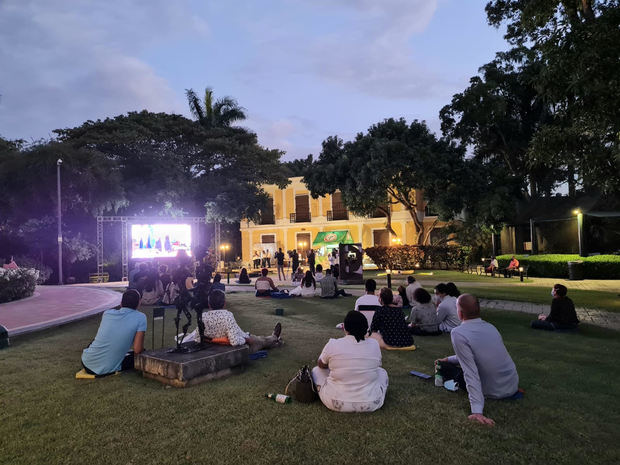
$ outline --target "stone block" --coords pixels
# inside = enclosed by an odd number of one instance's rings
[[[226,376],[243,370],[248,361],[249,347],[245,345],[236,347],[211,344],[207,344],[205,349],[189,353],[179,353],[169,352],[167,348],[144,352],[135,356],[135,369],[142,372],[144,376],[175,387],[186,387]]]

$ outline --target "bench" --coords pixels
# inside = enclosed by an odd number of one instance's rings
[[[103,272],[102,274],[96,273],[90,273],[89,276],[89,283],[98,283],[103,282],[105,283],[109,282],[109,273],[107,272]]]

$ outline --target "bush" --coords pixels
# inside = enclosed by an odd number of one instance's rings
[[[16,263],[22,268],[29,268],[38,271],[38,275],[37,284],[43,284],[48,281],[52,273],[52,268],[37,261],[29,257],[23,256],[19,256],[15,258]]]
[[[34,292],[38,276],[38,271],[33,269],[25,268],[21,268],[14,270],[7,270],[3,268],[0,268],[0,303],[2,303],[17,300],[31,296]]]
[[[540,277],[568,278],[568,261],[584,261],[584,277],[591,279],[616,279],[620,278],[620,256],[616,255],[603,255],[588,257],[581,257],[575,254],[550,254],[548,255],[534,255],[530,256],[516,255],[516,257],[519,261],[521,266],[528,266],[528,275]],[[503,255],[497,257],[500,268],[506,267],[511,259],[512,255]]]
[[[464,247],[444,245],[437,246],[429,245],[425,246],[411,245],[398,245],[396,246],[377,246],[365,249],[364,251],[379,268],[399,270],[414,269],[419,267],[428,268],[436,267],[455,268],[462,268],[468,260],[472,249],[469,247]]]

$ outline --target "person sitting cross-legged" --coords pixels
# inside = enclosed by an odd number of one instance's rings
[[[250,280],[246,267],[242,268],[236,281],[239,284],[250,284],[251,282],[251,278]]]
[[[501,335],[494,326],[480,318],[480,308],[478,300],[475,296],[468,294],[463,294],[458,299],[457,303],[458,315],[463,323],[451,331],[452,344],[456,355],[437,360],[440,375],[451,370],[462,371],[462,375],[456,374],[453,379],[463,378],[466,386],[460,386],[467,390],[471,408],[471,414],[468,418],[473,421],[488,425],[494,425],[494,421],[484,416],[483,412],[485,397],[493,399],[511,398],[517,394],[519,379],[515,365],[504,345]]]
[[[213,282],[211,286],[211,290],[221,290],[221,291],[225,292],[225,284],[221,283],[221,279],[222,277],[220,273],[216,273],[213,278]]]
[[[321,289],[321,298],[335,298],[339,296],[349,296],[352,294],[347,294],[344,289],[338,289],[336,277],[335,279],[332,275],[332,269],[325,269],[325,277],[320,281]]]
[[[414,291],[412,307],[410,318],[411,333],[415,335],[441,335],[442,333],[439,328],[439,322],[435,308],[431,301],[431,295],[423,288],[419,288]]]
[[[417,282],[415,277],[411,275],[407,277],[407,282],[408,284],[406,288],[406,293],[409,303],[412,305],[414,299],[413,295],[416,289],[420,288],[422,287],[419,282]]]
[[[271,295],[271,291],[278,291],[278,289],[271,278],[267,276],[268,274],[268,269],[264,267],[261,271],[261,277],[257,278],[255,282],[256,297],[267,297]]]
[[[316,281],[311,271],[307,270],[304,277],[301,281],[300,285],[290,291],[290,296],[314,297],[316,292]]]
[[[382,307],[374,313],[370,329],[371,334],[370,337],[376,339],[382,349],[393,347],[408,347],[413,345],[414,341],[401,308],[397,307],[391,307],[393,296],[392,290],[388,288],[384,288],[380,290],[379,300]]]
[[[354,310],[359,310],[359,305],[365,305],[380,306],[379,299],[375,294],[377,284],[374,279],[368,279],[365,283],[365,288],[366,294],[360,297],[356,300]]]
[[[552,291],[553,298],[549,315],[539,315],[538,320],[533,321],[530,326],[534,329],[541,329],[550,331],[559,330],[576,329],[579,323],[573,302],[567,295],[567,288],[561,284],[554,284]]]
[[[319,396],[322,402],[328,409],[341,412],[371,412],[379,409],[383,405],[388,385],[388,374],[381,366],[382,357],[380,347],[376,340],[364,337],[368,330],[368,324],[366,318],[360,313],[356,311],[349,311],[344,320],[344,328],[345,336],[338,339],[330,339],[323,349],[318,361],[318,366],[313,368],[312,377],[317,387]]]
[[[104,376],[118,371],[132,369],[134,365],[134,354],[141,353],[144,349],[144,337],[147,327],[147,320],[145,315],[137,310],[141,300],[140,293],[135,289],[129,289],[123,293],[121,301],[121,308],[106,310],[103,314],[100,325],[95,338],[87,348],[83,350],[81,361],[86,373],[93,375]],[[133,351],[129,350],[133,345]]]
[[[240,346],[248,343],[250,349],[250,353],[254,353],[260,350],[282,346],[281,331],[281,324],[277,323],[271,335],[267,336],[256,336],[242,330],[237,324],[233,314],[229,311],[224,309],[225,305],[225,293],[220,290],[214,290],[209,294],[208,301],[210,310],[202,314],[202,320],[204,324],[204,332],[205,340],[202,342],[208,342],[212,339],[227,338],[231,346]],[[200,338],[199,333],[196,329],[192,334],[197,343]]]

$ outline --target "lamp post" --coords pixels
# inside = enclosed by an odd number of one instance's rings
[[[523,267],[519,267],[519,272],[520,282],[523,282],[524,280],[523,273],[524,269]]]
[[[391,273],[392,270],[390,269],[388,269],[386,270],[387,274],[387,286],[390,290],[392,288]]]
[[[59,285],[63,285],[62,255],[62,244],[63,240],[62,236],[61,215],[61,187],[60,168],[63,162],[60,158],[57,161],[57,223],[58,221],[57,228],[58,254],[58,263]]]
[[[226,260],[227,250],[231,249],[229,244],[221,244],[220,246],[220,250],[222,250],[224,255],[224,265],[226,268]]]
[[[583,213],[578,208],[572,212],[577,216],[578,245],[579,256],[585,256],[585,249],[583,243]]]

